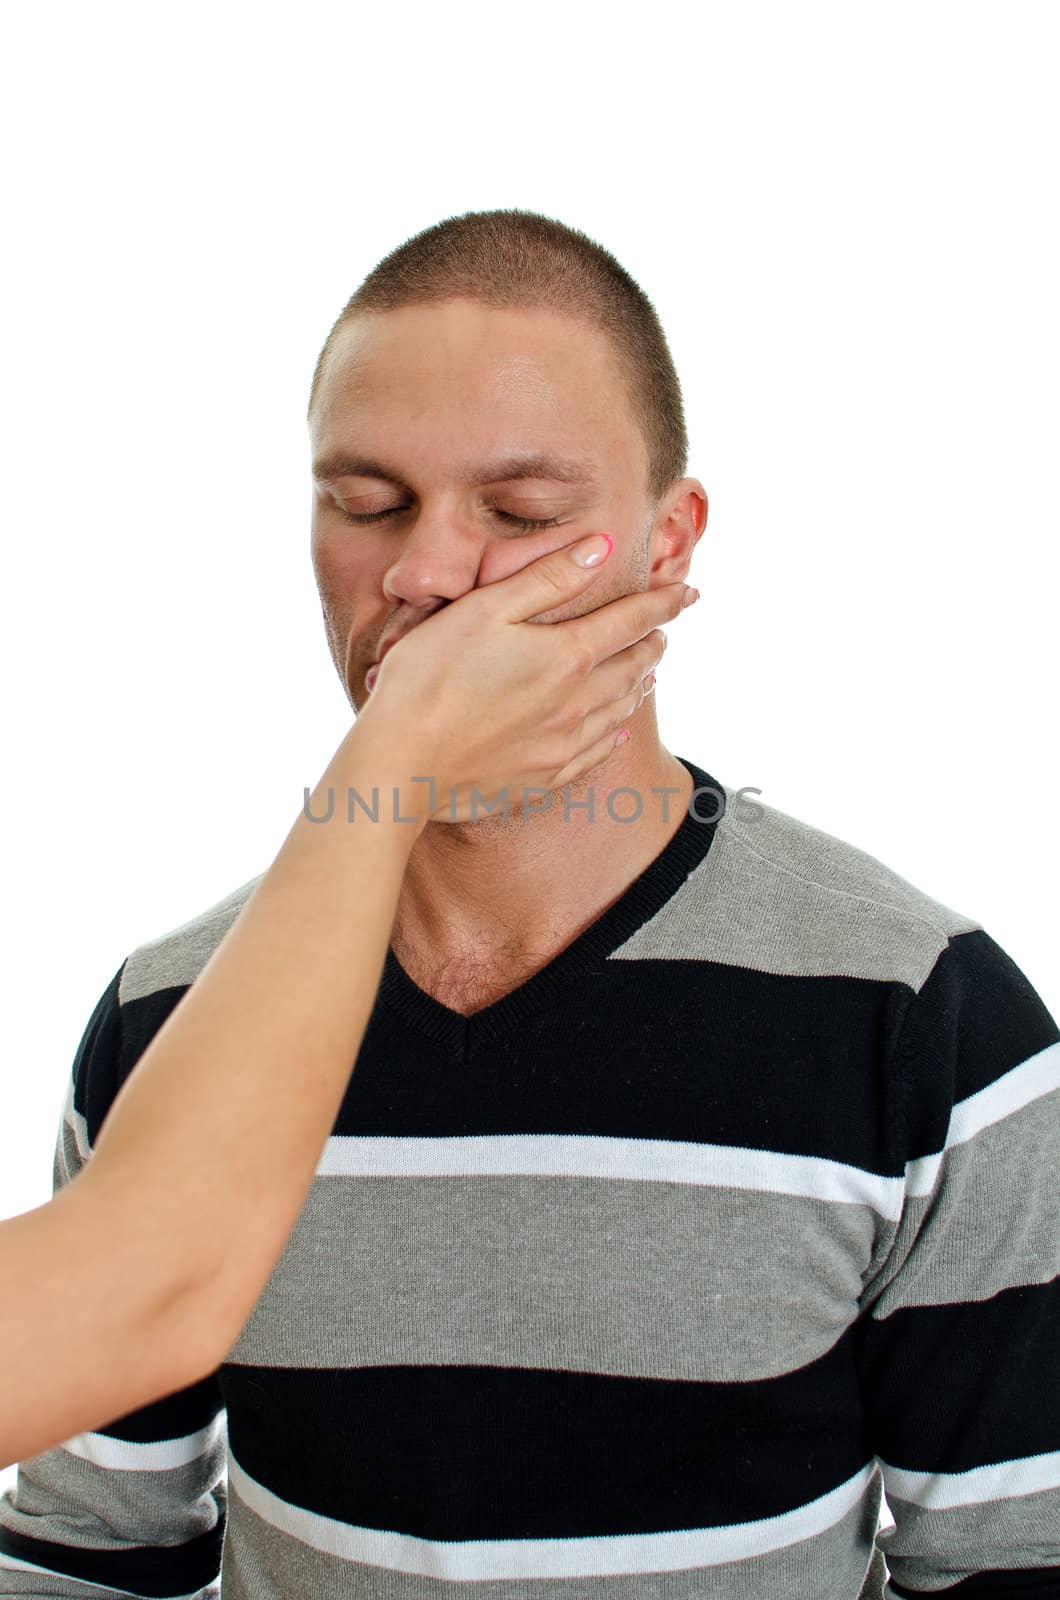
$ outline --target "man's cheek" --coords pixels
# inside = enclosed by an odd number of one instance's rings
[[[611,601],[630,592],[629,585],[621,582],[615,584],[613,576],[610,585],[606,589],[602,579],[593,585],[590,590],[578,596],[572,601],[527,619],[529,621],[550,624],[586,615],[606,605]]]

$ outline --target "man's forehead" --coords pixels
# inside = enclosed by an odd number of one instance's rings
[[[330,387],[348,391],[363,384],[374,391],[398,383],[442,377],[443,382],[473,372],[477,381],[500,396],[507,392],[545,401],[564,391],[574,396],[587,387],[621,388],[623,381],[611,343],[598,327],[549,307],[495,307],[459,300],[357,312],[335,330],[321,379]]]
[[[507,320],[497,341],[461,337],[477,314],[492,307],[453,308],[447,303],[357,314],[336,340],[323,370],[311,425],[314,479],[326,484],[343,477],[372,477],[404,486],[399,451],[387,448],[394,434],[433,414],[444,415],[454,439],[430,439],[456,466],[456,479],[467,488],[533,478],[595,490],[602,481],[600,468],[616,449],[627,455],[641,444],[626,390],[607,343],[595,328],[584,330],[598,338],[603,360],[571,360],[570,337],[582,331],[574,319],[546,308],[539,315],[550,320],[550,333],[563,328],[568,342],[521,340],[515,322]],[[433,347],[428,338],[429,319],[413,324],[423,336],[400,348],[384,340],[373,348],[370,329],[400,316],[403,310],[429,315],[450,308],[455,339]]]

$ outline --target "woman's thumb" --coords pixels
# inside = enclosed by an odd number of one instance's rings
[[[613,550],[614,538],[602,532],[548,553],[490,588],[496,589],[502,617],[507,621],[523,621],[537,616],[572,598],[588,587]]]

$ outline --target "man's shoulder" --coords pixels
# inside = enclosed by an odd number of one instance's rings
[[[808,892],[819,890],[834,898],[848,897],[886,913],[897,913],[926,923],[946,935],[979,928],[978,920],[944,903],[867,850],[846,839],[830,833],[801,818],[726,786],[727,805],[718,830],[722,838],[745,856],[753,855],[761,864],[760,870],[789,876],[805,885]]]
[[[618,953],[628,958],[648,954],[695,956],[784,975],[859,977],[906,984],[918,990],[954,936],[982,929],[979,920],[942,902],[865,849],[759,799],[756,794],[722,783],[726,798],[710,850],[666,908]]]
[[[191,918],[161,934],[142,942],[132,949],[123,964],[118,995],[122,1007],[164,990],[183,989],[191,985],[221,942],[264,875],[262,873],[241,884]]]

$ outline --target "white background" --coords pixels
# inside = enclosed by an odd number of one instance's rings
[[[381,257],[414,232],[459,211],[518,205],[578,226],[613,251],[655,302],[684,384],[694,473],[710,494],[709,522],[690,572],[704,599],[673,626],[656,693],[664,743],[727,781],[876,855],[930,894],[980,919],[1060,1015],[1055,720],[1058,382],[1056,181],[1058,13],[1049,3],[654,5],[642,16],[599,5],[358,7],[211,4],[23,6],[8,33],[0,100],[5,155],[2,422],[6,1045],[0,1055],[0,1216],[44,1202],[50,1191],[52,1147],[74,1050],[97,997],[133,946],[184,921],[267,867],[349,723],[348,707],[328,654],[309,560],[308,387],[318,350],[345,299]]]

